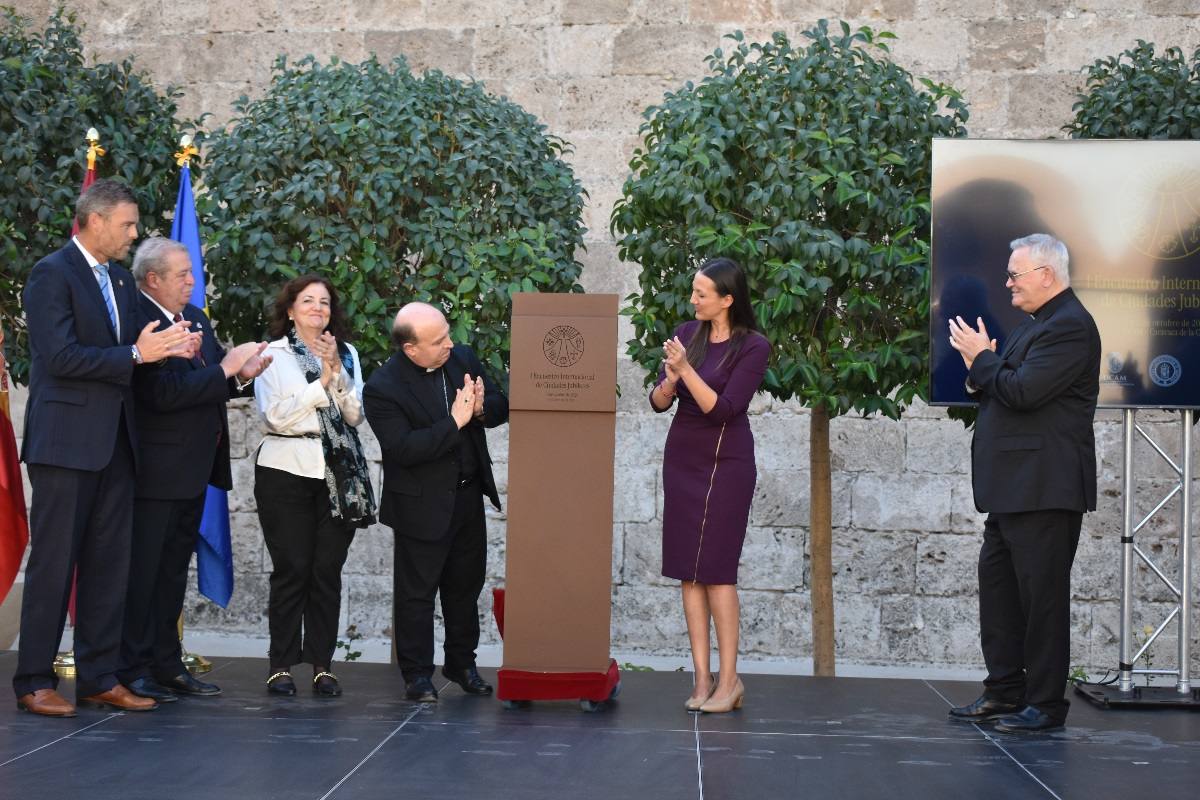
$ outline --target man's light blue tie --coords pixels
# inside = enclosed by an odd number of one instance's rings
[[[109,265],[106,263],[95,266],[99,276],[99,284],[102,296],[114,331],[117,329],[117,320],[116,311],[110,293],[110,281],[108,273]]]

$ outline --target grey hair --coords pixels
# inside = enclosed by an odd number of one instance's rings
[[[161,275],[168,256],[175,252],[181,251],[187,254],[188,248],[179,242],[156,235],[143,241],[137,248],[130,271],[139,286],[144,286],[150,271]]]
[[[1010,249],[1014,251],[1024,248],[1029,248],[1031,257],[1040,264],[1050,265],[1058,281],[1064,286],[1070,286],[1069,261],[1069,256],[1067,248],[1064,243],[1050,235],[1042,233],[1035,233],[1009,242]]]
[[[136,197],[130,188],[123,183],[110,179],[99,179],[80,195],[76,203],[75,216],[80,228],[86,228],[90,214],[109,215],[116,206],[127,203],[137,205]]]

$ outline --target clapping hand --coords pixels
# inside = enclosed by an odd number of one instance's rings
[[[268,344],[264,342],[261,349],[257,353],[247,360],[238,374],[239,379],[244,382],[252,380],[260,375],[269,367],[273,360],[273,356],[261,354],[263,350]]]
[[[468,374],[464,378],[463,387],[457,390],[453,405],[451,409],[451,415],[460,429],[466,426],[471,420],[475,413],[476,395],[476,385]]]
[[[484,384],[482,377],[477,377],[474,381],[474,391],[473,416],[481,418],[484,414],[484,397],[485,393]],[[472,380],[468,374],[465,378],[465,382]]]
[[[326,330],[318,337],[311,348],[312,352],[322,363],[321,381],[322,385],[327,388],[332,377],[341,371],[341,362],[338,352],[336,338]]]
[[[198,331],[190,333],[188,343],[189,347],[189,351],[184,357],[190,360],[194,359],[200,354],[203,335],[202,331]]]
[[[974,329],[959,316],[949,319],[949,338],[951,346],[960,353],[968,371],[977,355],[985,350],[995,351],[997,345],[996,340],[990,338],[981,317],[977,318],[978,330]]]
[[[221,365],[227,378],[233,377],[236,375],[244,380],[248,380],[260,374],[265,365],[256,371],[248,365],[253,361],[256,365],[265,359],[259,356],[267,346],[267,342],[247,342],[231,349],[222,360]],[[266,356],[265,360],[268,365],[271,360],[271,356]]]
[[[686,348],[677,336],[664,343],[663,348],[665,357],[664,366],[668,380],[673,384],[678,381],[690,366],[687,360]]]
[[[199,344],[189,332],[191,321],[182,320],[160,331],[155,330],[162,323],[153,321],[144,326],[137,338],[136,347],[144,362],[157,362],[169,357],[191,358],[194,350]]]

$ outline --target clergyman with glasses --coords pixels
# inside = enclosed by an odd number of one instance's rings
[[[951,719],[969,722],[992,721],[1000,733],[1027,733],[1063,727],[1069,707],[1065,692],[1070,660],[1070,575],[1084,512],[1096,509],[1097,477],[1093,421],[1098,396],[1101,343],[1096,323],[1070,287],[1067,246],[1050,235],[1037,233],[1012,241],[1006,279],[1012,305],[1029,316],[1009,336],[1001,353],[980,319],[974,326],[958,316],[949,321],[950,342],[968,368],[967,389],[980,405],[972,446],[972,480],[976,508],[987,514],[979,560],[981,645],[988,673],[980,699],[949,711]]]

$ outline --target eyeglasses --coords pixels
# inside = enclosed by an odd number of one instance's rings
[[[1032,272],[1050,267],[1052,265],[1042,265],[1020,272],[1014,272],[1010,270],[1006,270],[1007,279],[1013,281],[1022,276]]]

